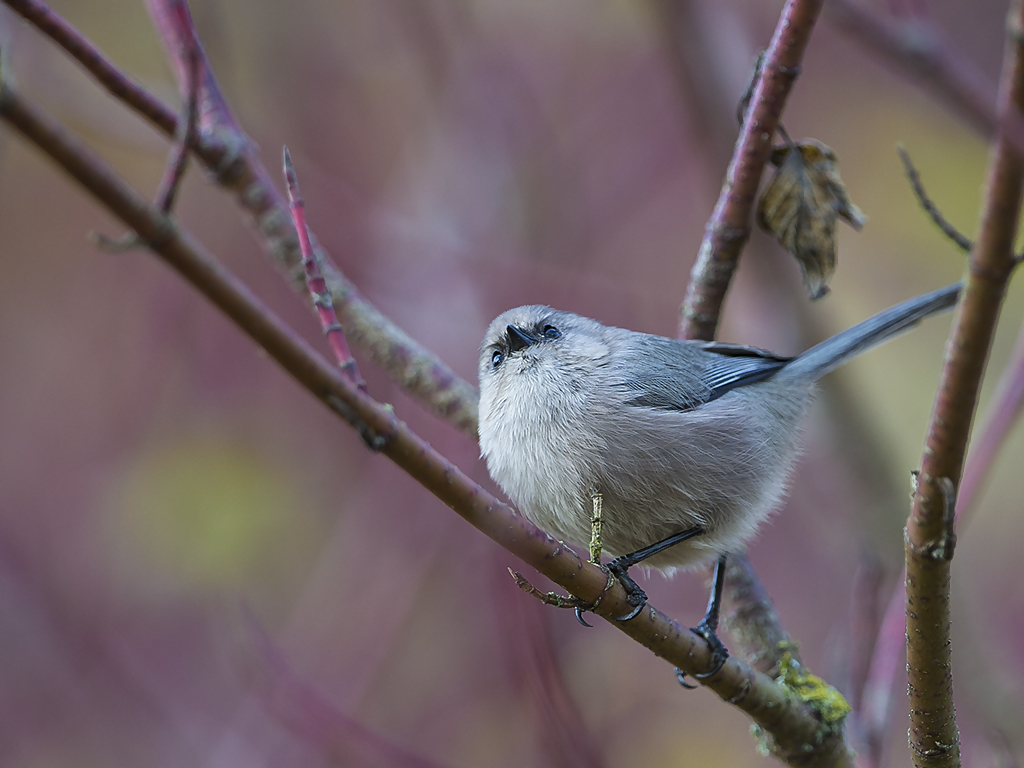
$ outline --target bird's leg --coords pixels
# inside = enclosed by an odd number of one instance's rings
[[[627,569],[668,549],[673,546],[696,536],[704,532],[703,528],[696,526],[672,535],[662,540],[634,552],[616,558],[609,563],[607,568],[620,582],[626,591],[629,603],[636,607],[628,614],[615,620],[619,621],[628,621],[638,615],[647,601],[647,595],[628,574]]]
[[[728,657],[728,652],[716,633],[719,619],[724,582],[727,555],[721,553],[715,567],[709,600],[704,617],[696,627],[692,628],[694,632],[704,638],[712,651],[712,658],[715,663],[714,667],[711,671],[694,675],[698,679],[705,679],[711,677],[721,669]],[[676,675],[680,684],[687,688],[697,687],[685,683],[685,672],[677,668]]]

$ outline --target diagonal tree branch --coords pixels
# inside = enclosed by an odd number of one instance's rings
[[[169,218],[146,201],[80,143],[5,85],[0,83],[0,117],[65,170],[80,185],[139,235],[142,241],[221,310],[303,386],[349,423],[380,436],[379,450],[471,524],[556,583],[588,602],[603,596],[598,613],[623,632],[677,667],[693,674],[710,668],[715,662],[705,640],[649,605],[637,618],[625,623],[613,621],[627,610],[626,592],[616,583],[610,588],[604,571],[585,561],[482,489],[404,425],[390,409],[372,400],[278,319],[253,294]],[[723,699],[750,715],[773,753],[793,765],[820,766],[846,766],[851,764],[840,722],[828,723],[788,685],[777,683],[735,657],[705,683]]]
[[[990,161],[980,234],[970,258],[964,292],[956,313],[928,432],[914,504],[906,528],[907,604],[907,649],[911,711],[910,744],[916,766],[960,766],[959,738],[952,698],[951,651],[949,632],[949,576],[955,538],[952,530],[953,510],[980,386],[1005,292],[1015,263],[1012,250],[1017,230],[1024,180],[1022,157],[1001,128]],[[1000,116],[1024,107],[1024,4],[1017,0],[1012,4],[999,101]]]
[[[715,335],[723,302],[740,254],[750,235],[753,208],[760,179],[771,152],[772,140],[791,87],[800,70],[802,59],[824,0],[787,0],[755,85],[720,196],[706,229],[683,304],[679,332],[680,338],[710,340]]]
[[[150,7],[184,91],[187,95],[187,56],[194,45],[200,52],[203,69],[199,135],[191,147],[217,183],[234,195],[259,234],[262,247],[304,301],[307,292],[297,237],[284,199],[224,100],[195,32],[186,4],[180,0],[150,0]],[[370,303],[329,259],[324,259],[324,276],[350,340],[368,354],[390,377],[433,412],[475,438],[477,409],[475,388],[452,371],[443,361],[408,335]],[[66,21],[39,0],[1,0],[73,56],[105,88],[171,139],[179,131],[179,116],[127,76]],[[314,249],[320,256],[326,253],[311,233]]]

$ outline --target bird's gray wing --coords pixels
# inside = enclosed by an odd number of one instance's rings
[[[689,411],[720,397],[733,389],[768,378],[792,360],[758,348],[718,342],[684,342],[656,336],[634,337],[634,342],[629,345],[628,351],[620,351],[618,357],[624,364],[624,378],[621,385],[627,390],[627,405],[668,410]]]

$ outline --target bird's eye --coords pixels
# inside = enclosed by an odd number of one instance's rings
[[[544,336],[549,339],[555,339],[560,338],[561,332],[555,327],[551,325],[545,325],[542,331]]]
[[[492,368],[497,368],[503,361],[504,357],[503,353],[499,350],[494,350],[491,358]]]

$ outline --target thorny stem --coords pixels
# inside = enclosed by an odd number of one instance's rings
[[[709,340],[714,337],[726,293],[741,252],[749,237],[756,194],[762,173],[771,153],[773,137],[816,21],[820,13],[823,0],[787,0],[764,60],[717,204],[707,226],[683,304],[679,333],[681,338]]]
[[[303,386],[346,420],[383,437],[380,451],[478,529],[562,587],[590,602],[603,592],[608,578],[603,570],[585,561],[482,489],[405,426],[391,410],[374,401],[316,353],[188,235],[133,190],[85,147],[5,86],[0,83],[0,117],[40,149],[134,231],[158,255],[219,308]],[[822,726],[815,712],[788,688],[757,672],[740,659],[730,658],[720,672],[704,683],[721,697],[746,712],[772,741],[776,753],[788,757],[794,765],[835,766],[851,764],[841,733]],[[670,663],[686,671],[699,672],[712,666],[711,652],[703,639],[649,605],[633,621],[613,625]],[[624,590],[616,584],[599,607],[599,615],[612,620],[630,609]],[[818,745],[811,754],[806,751],[807,744]]]
[[[980,234],[970,258],[963,296],[957,308],[931,419],[914,504],[906,527],[907,604],[907,652],[911,709],[910,746],[916,767],[960,766],[959,739],[952,697],[951,650],[949,631],[949,582],[952,547],[944,545],[950,538],[952,489],[959,485],[969,433],[981,382],[1004,295],[1015,262],[1012,251],[1024,186],[1024,163],[1004,131],[1000,131],[991,156]],[[1014,0],[999,97],[1000,116],[1024,108],[1024,47],[1019,30],[1024,29],[1024,2]]]

